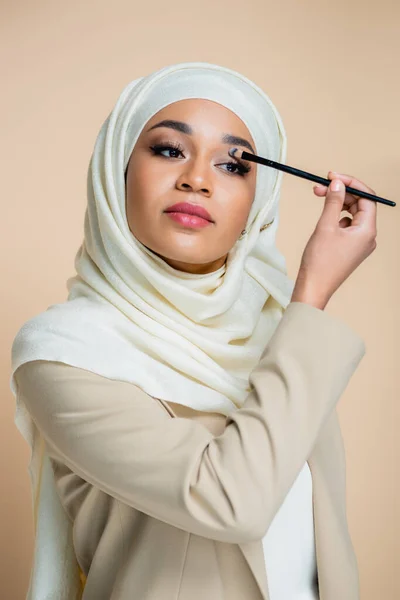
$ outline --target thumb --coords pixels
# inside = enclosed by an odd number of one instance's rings
[[[319,221],[321,224],[328,225],[337,225],[341,213],[344,209],[343,208],[346,192],[344,183],[339,179],[333,179],[328,187],[325,199],[323,211]]]

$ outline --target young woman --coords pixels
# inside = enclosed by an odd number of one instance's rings
[[[166,67],[128,84],[99,132],[89,167],[84,240],[75,258],[76,276],[68,280],[68,301],[52,306],[23,325],[13,342],[11,387],[17,399],[16,424],[32,448],[31,470],[36,539],[29,598],[104,600],[316,600],[356,600],[360,597],[357,564],[347,525],[345,499],[345,453],[335,406],[365,352],[365,343],[347,324],[323,311],[329,299],[376,246],[376,203],[344,193],[344,184],[375,193],[352,176],[336,175],[329,188],[315,187],[313,193],[325,199],[320,218],[305,249],[295,283],[287,277],[285,261],[275,245],[282,172],[233,159],[227,152],[235,146],[284,163],[286,155],[286,136],[280,116],[268,96],[244,75],[209,63],[184,63]],[[346,209],[353,217],[339,218]]]

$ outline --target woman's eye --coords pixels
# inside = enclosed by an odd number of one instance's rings
[[[173,144],[171,143],[167,144],[158,144],[150,147],[154,155],[159,155],[163,156],[167,158],[178,158],[181,154],[183,157],[183,147],[179,144]],[[236,174],[240,176],[243,176],[249,172],[251,168],[245,165],[238,162],[233,162],[231,161],[226,163],[222,163],[221,167],[225,165],[230,168],[227,169],[229,173]],[[165,152],[169,153],[169,156],[163,153]]]
[[[239,163],[233,162],[227,162],[229,163],[224,163],[224,164],[238,170],[229,170],[229,172],[243,176],[250,171],[250,168],[246,166]]]
[[[179,145],[154,145],[156,146],[151,146],[151,149],[155,155],[159,155],[168,157],[164,154],[161,154],[166,151],[171,153],[172,151],[173,155],[173,156],[170,155],[169,157],[176,158],[180,155],[182,154],[183,148]]]

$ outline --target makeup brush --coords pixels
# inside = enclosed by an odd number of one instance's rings
[[[271,167],[311,181],[313,181],[326,186],[330,186],[331,180],[326,178],[321,177],[290,166],[286,165],[249,153],[245,151],[241,151],[237,148],[231,148],[228,153],[233,158],[239,158]],[[390,200],[347,186],[345,186],[346,191],[353,194],[390,206],[396,206],[396,203]]]

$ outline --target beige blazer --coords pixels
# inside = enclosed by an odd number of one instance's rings
[[[84,588],[83,600],[270,600],[261,540],[306,460],[311,470],[313,485],[313,505],[319,592],[321,600],[360,600],[357,563],[347,525],[345,482],[345,452],[337,414],[336,404],[366,351],[364,341],[343,321],[305,303],[291,302],[250,377],[252,390],[243,407],[227,417],[221,414],[198,412],[170,401],[153,398],[131,383],[113,380],[60,362],[37,360],[26,363],[16,370],[17,389],[45,438],[61,502],[73,524],[73,542]]]

